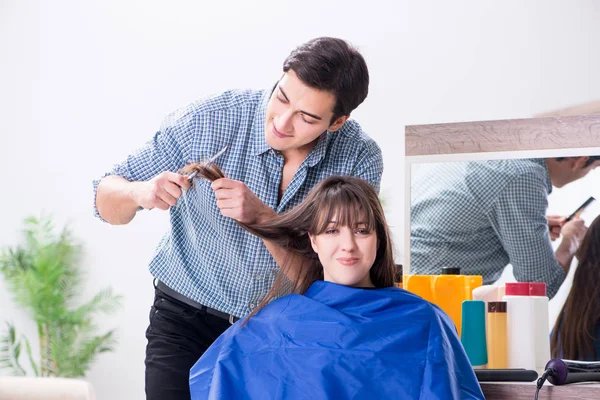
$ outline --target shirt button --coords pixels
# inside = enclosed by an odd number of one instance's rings
[[[249,306],[249,307],[251,311],[255,309],[254,308],[256,307],[256,304],[255,303],[251,303]]]
[[[260,275],[256,275],[255,278],[255,280],[260,280],[264,277],[263,276],[259,274]]]

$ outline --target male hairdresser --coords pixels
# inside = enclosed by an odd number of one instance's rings
[[[94,184],[97,216],[112,224],[128,224],[140,208],[170,210],[171,228],[160,241],[150,265],[150,271],[157,281],[155,298],[146,335],[148,342],[146,352],[146,399],[190,399],[188,380],[190,368],[219,335],[234,322],[255,308],[272,285],[280,262],[286,258],[285,250],[260,240],[239,227],[234,220],[249,223],[264,221],[297,205],[317,182],[332,174],[353,175],[365,179],[378,190],[383,167],[381,151],[377,144],[364,133],[358,123],[349,119],[350,113],[367,97],[369,78],[364,58],[343,40],[323,37],[312,40],[293,50],[283,63],[283,73],[278,82],[266,90],[234,90],[201,99],[169,116],[153,138]],[[228,176],[213,183],[197,178],[192,188],[186,177],[176,173],[189,162],[208,159],[227,146],[227,150],[214,161]]]
[[[585,157],[483,161],[439,164],[424,167],[413,179],[411,195],[411,274],[439,274],[443,267],[460,267],[463,274],[482,275],[485,284],[491,284],[499,278],[507,264],[512,264],[515,278],[523,282],[546,282],[547,294],[551,298],[556,294],[568,271],[576,251],[586,231],[586,227],[580,218],[566,222],[564,218],[546,217],[548,202],[547,198],[554,186],[560,188],[583,177],[600,164],[600,157]],[[551,240],[562,235],[562,241],[555,252],[552,247]]]

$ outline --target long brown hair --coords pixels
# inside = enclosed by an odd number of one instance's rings
[[[358,222],[366,223],[368,231],[374,230],[377,236],[377,249],[375,261],[370,270],[370,277],[374,286],[380,288],[394,286],[394,278],[397,268],[393,258],[393,247],[390,233],[382,206],[375,190],[369,183],[359,178],[348,176],[330,176],[315,186],[301,203],[286,213],[280,214],[267,223],[259,224],[247,224],[235,221],[242,227],[253,234],[286,249],[299,257],[288,257],[282,264],[272,287],[258,306],[248,317],[252,316],[274,299],[288,293],[303,294],[315,281],[323,279],[323,268],[316,254],[312,248],[308,234],[317,235],[323,233],[335,216],[336,225],[354,227]],[[178,172],[185,174],[195,173],[200,177],[213,181],[226,176],[215,163],[201,162],[188,165]]]
[[[370,272],[371,282],[378,288],[394,286],[395,265],[389,229],[377,193],[369,183],[359,178],[347,176],[330,176],[314,187],[302,203],[285,213],[279,215],[267,223],[245,227],[248,231],[285,249],[300,256],[301,262],[290,262],[290,257],[283,263],[272,287],[260,304],[249,316],[249,318],[270,302],[285,293],[303,294],[313,282],[323,279],[323,267],[312,248],[308,234],[317,235],[323,233],[334,218],[336,225],[354,227],[359,222],[365,222],[369,230],[374,230],[378,240],[376,257]]]
[[[189,164],[185,166],[178,171],[181,174],[187,175],[189,176],[193,174],[199,177],[212,181],[225,177],[225,175],[219,167],[215,163],[207,161],[202,162],[194,163]],[[192,180],[191,185],[195,182]]]
[[[596,326],[600,321],[600,217],[597,217],[590,226],[578,250],[577,256],[579,263],[575,272],[572,287],[554,327],[551,340],[552,354],[554,358],[559,358],[578,360],[583,360],[590,356],[594,356],[596,360],[600,355],[595,353],[594,344],[596,337]]]

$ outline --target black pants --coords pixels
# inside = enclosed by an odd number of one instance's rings
[[[145,387],[147,400],[171,400],[190,399],[189,380],[190,369],[207,349],[230,325],[227,320],[207,313],[172,298],[156,288],[154,303],[150,312],[150,322],[146,332],[147,341],[145,365]]]

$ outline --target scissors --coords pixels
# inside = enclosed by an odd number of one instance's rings
[[[214,155],[207,161],[206,166],[208,166],[212,163],[219,157],[227,150],[228,146],[225,146],[225,147]],[[192,181],[195,176],[196,176],[198,172],[196,170],[189,175],[188,176],[188,180],[191,181]]]

